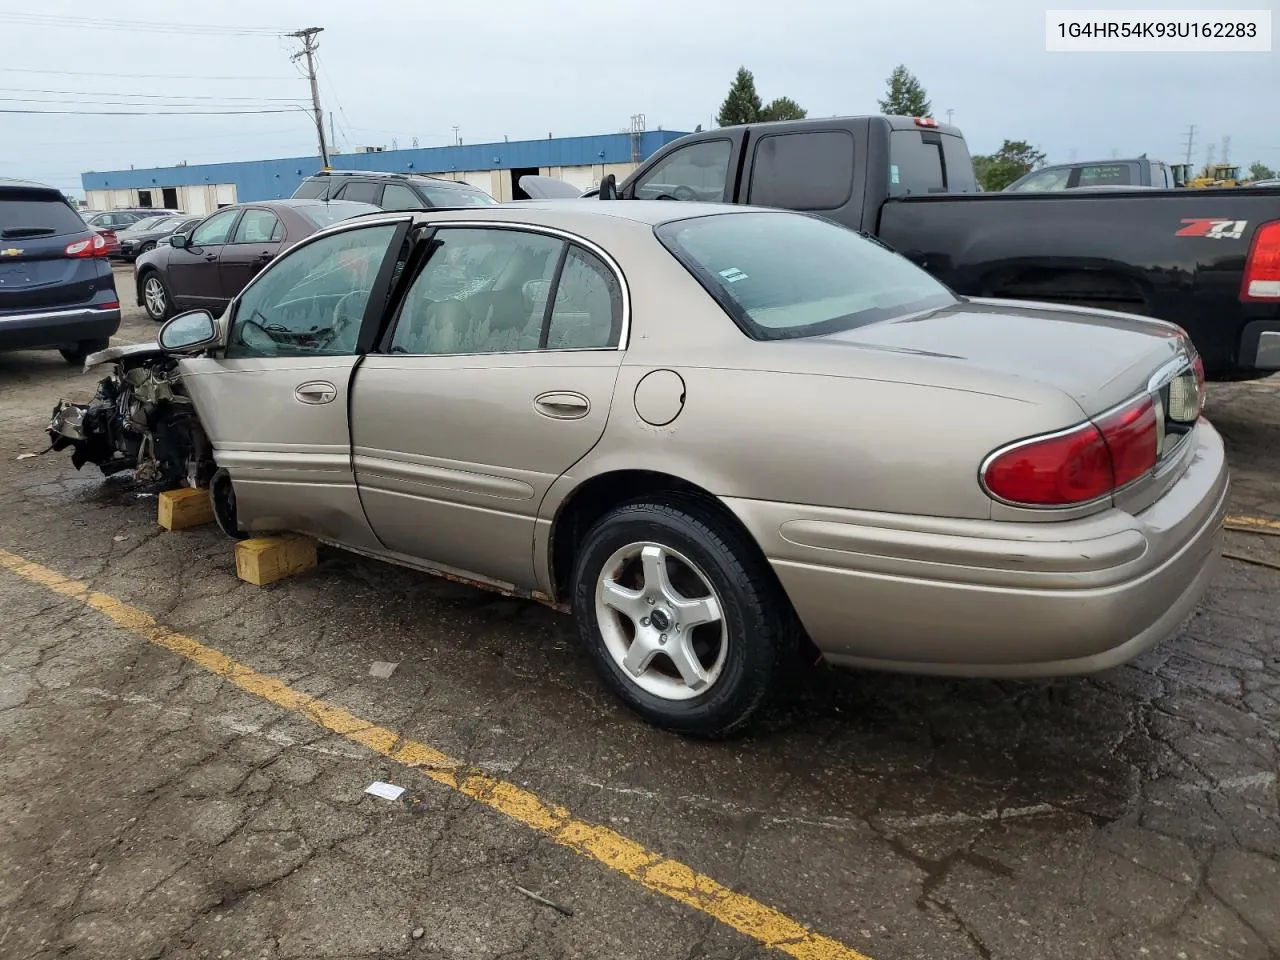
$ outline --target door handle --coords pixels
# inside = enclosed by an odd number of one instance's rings
[[[211,262],[217,260],[217,254],[207,254],[204,258],[206,262]]]
[[[585,396],[575,392],[557,391],[544,393],[535,398],[534,403],[535,409],[542,415],[556,419],[580,419],[590,412],[590,400]]]
[[[322,404],[332,402],[337,397],[337,389],[333,384],[325,381],[313,381],[302,384],[295,388],[294,395],[298,401],[309,404]]]

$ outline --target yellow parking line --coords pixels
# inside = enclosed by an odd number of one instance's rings
[[[482,773],[424,743],[404,739],[391,730],[366,721],[336,705],[294,689],[180,633],[168,629],[146,613],[126,603],[15,554],[0,550],[0,566],[24,579],[98,611],[114,623],[155,645],[169,650],[257,696],[405,766],[416,770],[438,783],[462,793],[573,850],[624,875],[647,888],[708,915],[764,945],[801,960],[870,960],[864,954],[809,929],[777,910],[730,889],[690,867],[650,850],[609,828],[575,818],[568,809],[546,802],[528,790]]]

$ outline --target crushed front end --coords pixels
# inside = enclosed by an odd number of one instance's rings
[[[158,483],[169,487],[206,485],[214,470],[209,444],[191,402],[182,389],[176,361],[153,346],[112,348],[87,359],[86,369],[109,363],[112,371],[100,381],[88,404],[62,399],[55,405],[47,431],[54,451],[72,447],[72,461],[78,470],[87,462],[97,465],[105,476],[132,469],[136,483],[144,484]]]

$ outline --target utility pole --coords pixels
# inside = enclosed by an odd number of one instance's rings
[[[1224,135],[1222,139],[1222,165],[1229,165],[1229,154],[1231,138],[1229,135]]]
[[[314,55],[318,48],[315,38],[324,28],[318,27],[308,27],[287,35],[302,42],[302,50],[291,57],[295,62],[301,57],[305,57],[312,99],[313,114],[323,166],[329,168],[329,154],[326,140],[316,72],[314,62]]]
[[[455,124],[452,128],[455,135],[455,145],[461,145],[461,140],[459,134],[460,127]]]
[[[1193,124],[1189,126],[1186,136],[1186,146],[1185,161],[1188,165],[1191,163],[1195,137],[1197,127]]]
[[[946,109],[947,125],[951,125],[952,121],[952,116],[955,111],[951,108]]]

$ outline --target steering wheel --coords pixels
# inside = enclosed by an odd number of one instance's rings
[[[354,347],[359,328],[363,318],[363,305],[357,312],[353,307],[353,298],[360,297],[364,298],[361,304],[367,302],[370,291],[357,289],[342,295],[334,305],[330,327],[329,344],[341,343],[345,346]],[[351,334],[350,343],[346,342],[349,331]]]

